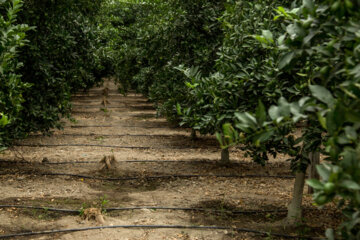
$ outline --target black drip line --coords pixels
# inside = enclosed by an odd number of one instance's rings
[[[106,229],[124,228],[129,229],[187,229],[208,230],[230,230],[239,232],[243,232],[252,233],[264,236],[273,236],[286,238],[293,239],[321,239],[323,238],[318,238],[306,236],[296,236],[285,234],[273,233],[243,228],[237,228],[218,226],[195,226],[173,225],[115,225],[113,226],[101,226],[95,227],[77,228],[69,229],[55,230],[32,232],[19,233],[4,235],[0,235],[0,239],[19,237],[28,236],[41,235],[45,235],[59,233],[66,233],[84,231]]]
[[[151,149],[151,147],[132,146],[123,146],[107,145],[89,144],[15,144],[12,146],[23,147],[92,147],[111,148],[130,149]]]
[[[140,99],[141,98],[137,99],[131,99],[132,103],[129,103],[129,98],[126,103],[123,101],[125,100],[117,99],[107,99],[110,103],[110,104],[114,103],[128,104],[128,105],[131,104],[139,103],[144,104],[149,104],[150,106],[151,102],[150,104],[147,100],[143,99]],[[103,99],[97,99],[93,100],[89,99],[74,99],[72,100],[78,103],[98,103]]]
[[[130,105],[126,106],[127,105],[121,106],[105,106],[107,107],[100,105],[72,105],[73,108],[85,108],[94,109],[92,108],[101,109],[105,109],[109,108],[118,109],[128,109],[130,110],[135,109],[139,109],[139,111],[153,111],[157,110],[155,108],[151,108],[147,106],[138,106],[140,107]]]
[[[99,94],[85,95],[85,94],[83,95],[73,95],[72,98],[83,98],[98,97],[102,97],[105,95]],[[138,96],[123,96],[116,94],[110,94],[106,97],[117,97],[122,98],[139,99],[143,99],[142,97]]]
[[[125,126],[119,125],[120,126],[106,125],[82,125],[76,126],[77,125],[73,126],[69,126],[72,128],[104,128],[118,127],[129,128],[145,128],[153,129],[162,128],[171,129],[170,127],[166,126],[131,126],[123,125]],[[178,127],[177,127],[173,129],[180,128]]]
[[[95,128],[99,128],[103,127],[102,128],[114,127],[116,126],[108,125],[78,125],[80,126],[73,125],[75,126],[70,126],[70,128],[89,128],[93,127]]]
[[[87,109],[85,108],[93,109],[91,108],[102,109],[130,109],[130,107],[122,106],[117,106],[119,107],[113,106],[106,106],[108,107],[102,106],[86,106],[76,105],[71,106],[74,108],[83,108]]]
[[[116,211],[120,211],[143,210],[143,209],[150,210],[165,210],[186,211],[209,212],[221,213],[236,214],[250,214],[273,213],[283,213],[289,211],[285,209],[265,210],[229,210],[223,209],[225,210],[210,209],[202,208],[180,207],[175,207],[153,206],[139,206],[137,207],[121,207],[103,208],[102,210],[107,212]],[[0,208],[9,208],[26,209],[45,210],[43,211],[59,212],[75,214],[79,214],[83,210],[62,209],[50,207],[36,206],[14,205],[0,205]]]
[[[34,172],[32,173],[20,173],[25,176],[25,174],[35,176],[35,175],[48,176],[64,176],[77,178],[97,180],[106,181],[122,181],[145,180],[167,179],[184,178],[182,179],[191,178],[204,178],[208,177],[223,178],[271,178],[288,179],[292,179],[296,178],[292,175],[262,175],[258,174],[238,175],[224,175],[194,174],[187,174],[181,175],[177,174],[169,175],[147,176],[135,177],[126,177],[108,178],[92,176],[83,175],[79,174],[59,173],[38,173]],[[11,175],[8,173],[3,173],[0,175]],[[17,173],[11,173],[12,175]]]
[[[141,149],[145,150],[154,149],[203,149],[205,148],[197,147],[186,146],[170,147],[157,147],[137,146],[125,146],[109,145],[89,144],[15,144],[12,146],[21,147],[32,147],[36,148],[37,147],[49,147],[47,148],[54,147],[93,147],[121,149]]]
[[[117,161],[117,163],[189,163],[206,164],[204,163],[215,164],[219,162],[216,160],[124,160],[120,161]],[[99,164],[99,161],[74,161],[54,162],[33,162],[21,161],[5,160],[1,160],[0,158],[0,163],[19,164],[39,164],[56,165],[77,164]],[[253,165],[257,164],[255,162],[235,161],[231,161],[230,165],[231,164],[240,164],[242,165],[247,164]]]
[[[184,135],[168,135],[154,134],[148,135],[150,134],[97,134],[93,133],[87,134],[67,133],[63,133],[65,134],[56,134],[50,135],[51,137],[54,136],[65,136],[84,137],[126,137],[169,137],[167,138],[176,137],[187,137]],[[31,134],[33,135],[29,135],[29,137],[36,137],[45,136],[47,135],[39,134]]]

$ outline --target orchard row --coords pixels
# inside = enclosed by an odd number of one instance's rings
[[[6,0],[0,2],[1,57],[0,74],[0,146],[8,146],[12,139],[22,137],[33,131],[46,131],[58,125],[60,117],[69,115],[71,93],[80,89],[86,89],[101,81],[101,77],[114,76],[124,94],[130,89],[134,89],[148,97],[157,107],[159,112],[170,121],[193,129],[193,133],[216,134],[222,148],[222,161],[229,161],[228,148],[235,146],[242,148],[255,162],[265,165],[271,155],[284,154],[288,156],[293,170],[296,175],[293,200],[290,204],[287,221],[292,223],[301,217],[301,201],[306,171],[314,156],[324,155],[325,161],[316,167],[322,180],[309,180],[308,184],[315,189],[314,200],[320,206],[335,200],[344,214],[344,223],[337,232],[327,231],[328,238],[358,239],[360,232],[360,149],[359,142],[360,124],[360,2],[356,0],[309,0],[297,1],[275,0],[202,0],[92,1],[78,1],[64,0],[58,1]]]
[[[360,120],[360,4],[358,0],[248,1],[244,0],[210,1],[170,0],[166,1],[145,1],[135,4],[119,2],[108,5],[108,9],[102,9],[111,17],[105,27],[111,40],[109,46],[113,55],[114,72],[125,93],[128,88],[135,88],[155,103],[160,113],[171,121],[190,128],[202,134],[216,134],[223,149],[222,160],[229,161],[228,148],[235,145],[242,148],[256,162],[265,165],[271,155],[286,154],[296,175],[293,199],[289,206],[288,223],[301,217],[301,201],[306,171],[312,159],[320,154],[327,160],[316,168],[322,180],[311,180],[307,182],[315,189],[314,200],[320,206],[335,200],[344,214],[344,223],[337,234],[329,230],[326,235],[331,239],[338,234],[345,239],[357,239],[360,233],[360,148],[359,144]]]

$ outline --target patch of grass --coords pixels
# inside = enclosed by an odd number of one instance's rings
[[[69,215],[66,213],[54,212],[46,210],[47,209],[42,210],[38,209],[22,209],[21,212],[25,215],[30,217],[34,219],[41,220],[53,220],[60,219],[62,216],[67,215]]]

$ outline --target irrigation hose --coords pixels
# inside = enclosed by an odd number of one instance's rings
[[[98,128],[102,127],[104,128],[111,127],[115,127],[111,125],[74,125],[69,127],[74,128],[92,128],[90,127]]]
[[[86,98],[103,97],[103,95],[102,94],[96,95],[92,94],[94,95],[73,95],[72,98],[80,98],[82,99]],[[111,97],[128,98],[139,99],[139,100],[143,99],[141,97],[129,96],[123,96],[116,94],[110,94],[106,97]],[[76,99],[72,99],[74,100]]]
[[[0,160],[0,163],[19,164],[35,164],[37,163],[49,165],[57,165],[76,164],[99,164],[99,161],[74,161],[54,162],[34,162],[20,161],[4,160]],[[179,160],[125,160],[121,161],[117,161],[117,163],[188,163],[213,163],[210,161],[199,161]],[[248,162],[246,162],[232,162],[232,164],[244,164]]]
[[[117,163],[189,163],[193,164],[194,163],[203,164],[207,163],[212,164],[217,164],[219,160],[123,160],[121,161],[117,161]],[[76,164],[97,164],[100,162],[98,161],[74,161],[52,162],[33,162],[21,161],[5,160],[1,160],[0,158],[0,163],[19,164],[34,164],[38,163],[49,165],[55,165]],[[258,164],[254,162],[240,161],[231,161],[231,165],[239,164],[244,165],[244,164],[248,165],[252,165]]]
[[[59,233],[65,233],[94,230],[107,229],[123,228],[130,229],[188,229],[209,230],[231,230],[239,232],[244,232],[258,234],[264,236],[273,236],[286,238],[293,239],[320,239],[322,238],[317,238],[305,236],[294,236],[285,234],[273,233],[243,228],[236,228],[217,226],[195,226],[173,225],[115,225],[113,226],[102,226],[82,228],[78,228],[58,230],[54,230],[33,232],[18,233],[14,234],[0,235],[0,239],[19,237],[27,236],[42,235],[52,234]]]
[[[106,106],[106,107],[102,105],[72,105],[73,108],[77,108],[82,109],[80,108],[87,109],[126,109],[133,110],[133,109],[141,111],[155,111],[156,109],[150,106]]]
[[[145,149],[143,150],[152,149],[200,149],[202,148],[185,146],[171,147],[159,147],[131,146],[124,146],[110,145],[90,144],[15,144],[12,146],[23,147],[93,147],[108,148],[127,149]]]
[[[291,179],[295,178],[295,176],[289,175],[260,175],[256,174],[248,175],[211,175],[207,174],[191,175],[192,174],[186,175],[176,175],[178,174],[170,175],[148,176],[138,177],[134,177],[112,178],[107,178],[90,176],[77,174],[61,173],[38,173],[38,175],[35,171],[34,173],[21,173],[22,175],[29,174],[33,176],[35,175],[48,176],[65,176],[85,179],[89,179],[107,181],[121,181],[144,180],[166,179],[177,178],[200,178],[205,177],[228,178],[272,178],[287,179]],[[10,175],[7,173],[3,173],[0,175]],[[15,173],[10,173],[13,174],[17,174]]]
[[[67,133],[63,133],[65,134],[54,134],[49,136],[52,137],[54,136],[59,137],[64,136],[83,137],[170,137],[168,138],[175,137],[187,137],[184,135],[171,135],[153,134],[96,134],[92,133],[88,134]],[[39,134],[33,134],[28,137],[42,137],[47,135]]]
[[[61,212],[77,214],[81,211],[79,210],[61,209],[54,208],[50,207],[42,207],[32,206],[14,205],[0,205],[0,208],[12,208],[27,209],[31,209],[42,210],[56,212]]]
[[[130,149],[150,149],[151,147],[132,146],[123,146],[107,145],[89,144],[15,144],[12,146],[25,147],[94,147],[111,148]]]
[[[88,106],[76,105],[71,106],[74,108],[78,108],[93,109],[93,108],[100,109],[128,109],[128,107],[124,106],[117,106],[119,107],[113,106]]]
[[[141,206],[137,207],[122,207],[104,208],[103,210],[107,212],[116,211],[120,211],[141,210],[145,209],[152,210],[169,210],[184,211],[213,212],[218,213],[241,214],[250,214],[273,213],[280,213],[287,212],[287,209],[265,210],[225,210],[210,209],[202,208],[179,207],[145,206]],[[61,209],[50,207],[32,206],[16,205],[0,205],[0,208],[7,208],[30,209],[43,210],[45,211],[60,212],[77,214],[81,212],[80,210]]]
[[[77,125],[72,125],[71,128],[92,128],[90,127],[99,128],[103,127],[106,128],[115,127],[132,128],[143,128],[148,129],[146,128],[153,129],[158,129],[165,128],[169,129],[173,128],[175,129],[180,127],[175,127],[161,126],[155,127],[157,126],[151,127],[153,126],[134,126],[128,125],[130,126],[124,125],[115,126],[109,125]]]

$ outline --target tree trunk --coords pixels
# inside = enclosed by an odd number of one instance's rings
[[[293,225],[301,220],[302,213],[301,208],[303,193],[304,186],[305,182],[305,172],[297,172],[295,181],[293,194],[291,202],[288,206],[288,212],[287,216],[286,221],[289,225]]]
[[[320,153],[318,152],[311,152],[309,155],[310,163],[311,161],[309,172],[309,179],[318,179],[320,178],[318,173],[317,172],[316,167],[319,163],[320,165]],[[309,194],[313,194],[314,192],[313,188],[309,186],[308,187],[308,192]]]
[[[192,129],[191,134],[191,140],[196,140],[197,138],[196,130]]]
[[[229,153],[229,149],[227,148],[223,149],[222,148],[221,155],[221,163],[224,164],[229,164],[230,162]]]

